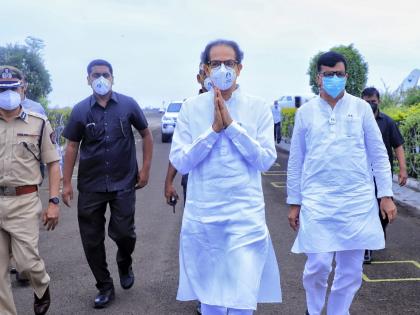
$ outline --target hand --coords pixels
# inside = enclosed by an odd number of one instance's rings
[[[215,93],[217,96],[218,104],[219,108],[222,118],[223,123],[223,127],[226,128],[232,123],[232,119],[228,110],[226,107],[225,102],[222,95],[220,90],[217,88],[215,89]]]
[[[136,189],[140,189],[146,186],[148,182],[149,178],[149,172],[144,169],[140,169],[137,176],[137,182],[135,187]]]
[[[212,126],[213,130],[218,133],[224,128],[223,120],[221,115],[219,103],[219,99],[217,91],[215,89],[214,94],[214,120]]]
[[[389,223],[392,223],[395,219],[397,215],[397,209],[391,197],[382,197],[380,203],[380,209],[383,220],[384,219],[388,218]]]
[[[170,203],[170,197],[175,197],[177,201],[179,198],[179,197],[172,183],[165,183],[165,195],[166,201],[168,205],[172,205]]]
[[[398,177],[398,181],[400,186],[405,186],[407,182],[408,176],[407,171],[404,169],[400,169],[399,175]]]
[[[63,184],[62,199],[64,204],[68,207],[70,207],[70,202],[73,198],[73,191],[72,184],[70,183],[68,184]]]
[[[290,205],[290,208],[288,218],[290,227],[296,232],[299,227],[299,217],[301,206],[299,205]]]
[[[49,205],[47,209],[43,211],[42,217],[42,221],[44,226],[46,226],[47,230],[54,230],[58,223],[59,217],[59,206],[52,203],[49,203]]]

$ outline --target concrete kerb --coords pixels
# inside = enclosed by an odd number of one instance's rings
[[[400,206],[398,210],[407,215],[416,217],[420,219],[420,181],[410,177],[406,186],[402,187],[398,185],[398,176],[394,175],[393,178],[393,185],[394,199],[396,203]],[[288,154],[290,149],[290,144],[286,141],[282,140],[279,144],[275,144],[278,150],[283,153]]]

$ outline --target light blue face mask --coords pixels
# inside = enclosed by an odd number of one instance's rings
[[[219,67],[211,70],[210,78],[214,85],[222,91],[227,90],[232,86],[235,81],[236,77],[236,73],[234,69],[229,67],[225,67],[224,63]]]
[[[20,104],[21,102],[21,98],[20,94],[15,91],[8,89],[0,94],[0,108],[9,111],[16,109]]]
[[[211,91],[213,88],[213,84],[210,78],[208,77],[204,80],[203,85],[203,86],[207,91]]]
[[[345,88],[346,84],[346,78],[344,77],[338,77],[335,75],[332,77],[323,77],[323,85],[322,87],[325,92],[330,96],[335,99]]]

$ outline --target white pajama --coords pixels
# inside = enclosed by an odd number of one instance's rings
[[[355,294],[360,287],[362,282],[362,270],[364,250],[350,250],[346,251],[339,251],[335,253],[335,259],[336,263],[335,274],[328,301],[327,310],[327,315],[348,315],[351,304]],[[320,315],[324,307],[328,284],[327,281],[332,268],[332,263],[334,256],[334,251],[327,253],[310,253],[306,254],[308,258],[305,267],[303,277],[303,284],[306,291],[307,308],[310,315]]]
[[[206,304],[201,304],[201,309],[202,315],[252,315],[254,310],[250,309],[240,309],[228,308],[219,306],[215,306]]]

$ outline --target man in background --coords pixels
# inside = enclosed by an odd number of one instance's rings
[[[404,151],[403,144],[404,140],[396,123],[387,115],[380,111],[380,93],[375,87],[368,87],[363,90],[361,96],[363,100],[367,101],[370,105],[374,114],[377,123],[381,132],[383,141],[385,145],[391,167],[391,177],[393,173],[394,156],[393,153],[394,150],[399,165],[398,182],[400,186],[406,185],[408,177]],[[379,214],[381,224],[386,238],[386,228],[389,221],[387,217],[383,217],[379,211]],[[370,264],[372,260],[372,250],[365,250],[364,264]],[[378,204],[380,203],[380,199],[378,199]],[[377,189],[374,190],[377,194]],[[376,189],[376,182],[375,187]]]
[[[165,183],[164,194],[168,204],[172,204],[170,202],[171,196],[177,199],[180,199],[173,185],[173,181],[178,171],[173,167],[171,163],[169,162]],[[201,62],[199,68],[199,72],[196,77],[197,82],[199,83],[201,87],[198,94],[204,93],[212,89],[212,84],[210,78],[207,77],[204,70],[204,66]],[[182,176],[181,184],[183,188],[184,204],[185,204],[187,189],[188,177],[188,173]]]
[[[274,122],[274,137],[275,141],[277,144],[280,143],[281,139],[281,109],[278,104],[278,101],[276,100],[273,105],[271,109],[272,109],[272,113]]]

